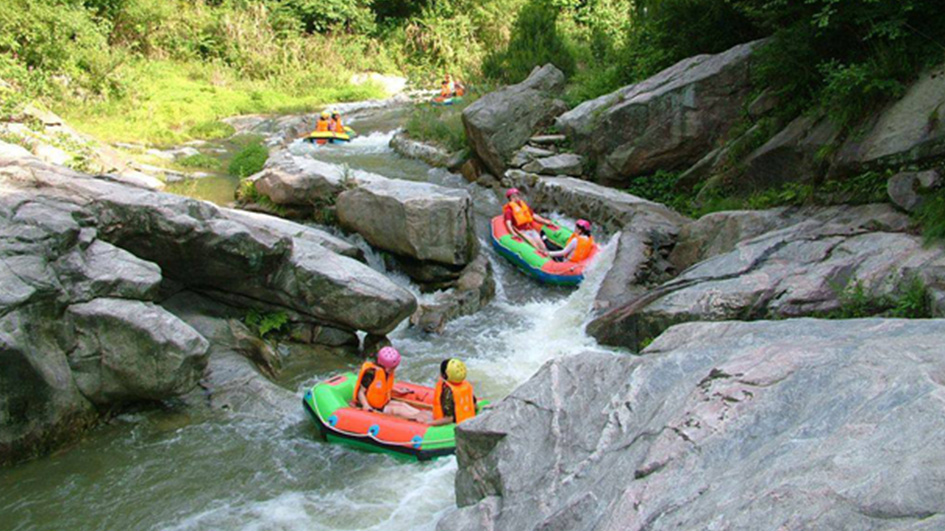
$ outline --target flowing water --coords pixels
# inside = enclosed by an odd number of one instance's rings
[[[293,361],[291,373],[281,383],[299,394],[299,416],[273,423],[231,416],[197,416],[169,405],[166,410],[123,415],[59,454],[0,472],[0,529],[166,529],[403,530],[434,529],[437,520],[454,505],[455,457],[424,463],[406,463],[386,456],[363,453],[315,441],[309,421],[301,416],[301,395],[305,388],[338,372],[357,368],[358,360],[339,358]],[[428,181],[469,190],[475,197],[477,228],[494,267],[497,283],[497,300],[477,314],[452,321],[441,335],[427,335],[403,324],[390,337],[405,356],[399,378],[433,384],[443,357],[464,358],[478,395],[494,399],[503,397],[553,357],[599,348],[582,330],[603,274],[612,258],[612,245],[608,245],[579,290],[543,287],[513,269],[505,260],[494,256],[488,245],[487,222],[502,207],[493,193],[466,183],[462,178],[394,154],[386,145],[403,118],[399,109],[376,110],[353,124],[359,131],[373,131],[346,145],[313,148],[299,144],[292,146],[293,153],[395,178]],[[404,276],[393,274],[394,278],[419,294]],[[369,252],[369,262],[380,269],[381,259]]]

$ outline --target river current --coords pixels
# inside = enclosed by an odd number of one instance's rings
[[[368,454],[316,441],[309,420],[302,415],[301,398],[305,388],[336,373],[357,368],[358,360],[339,356],[308,361],[293,350],[290,369],[279,383],[299,394],[299,415],[273,422],[228,415],[197,415],[171,405],[162,410],[122,415],[89,434],[84,440],[52,456],[0,471],[0,529],[204,530],[209,529],[282,530],[433,530],[438,519],[454,506],[455,457],[424,463],[407,463],[382,455]],[[295,143],[291,153],[399,179],[427,181],[468,190],[474,197],[477,231],[493,266],[497,284],[497,299],[477,314],[450,322],[441,335],[428,335],[403,324],[389,336],[405,357],[398,378],[433,385],[441,358],[458,357],[466,361],[477,394],[494,400],[502,398],[551,358],[600,348],[583,331],[595,294],[614,252],[609,243],[579,289],[571,290],[543,286],[524,276],[492,251],[488,243],[488,221],[502,206],[493,192],[466,183],[460,176],[397,156],[387,145],[403,118],[401,109],[391,108],[369,111],[349,124],[365,134],[346,145],[315,147]],[[191,189],[201,199],[229,201],[235,183],[222,177]],[[382,260],[362,242],[356,242],[366,249],[372,267],[383,269]],[[424,298],[405,276],[391,272],[393,278]]]

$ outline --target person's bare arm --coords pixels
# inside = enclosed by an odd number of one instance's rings
[[[366,390],[362,387],[360,387],[357,395],[358,399],[358,405],[362,410],[367,411],[373,411],[373,408],[369,404],[366,395]]]
[[[571,240],[563,250],[557,251],[548,251],[548,255],[551,257],[564,257],[569,256],[571,252],[575,249],[577,244],[576,240]]]
[[[440,419],[434,420],[428,424],[434,426],[442,426],[444,425],[451,424],[455,421],[450,417],[445,417]]]

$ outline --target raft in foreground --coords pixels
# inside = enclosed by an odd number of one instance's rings
[[[305,393],[303,400],[304,408],[312,418],[322,435],[328,442],[346,445],[354,448],[424,461],[453,454],[455,450],[455,424],[433,426],[383,414],[350,407],[357,375],[349,372],[319,383]],[[412,403],[432,405],[434,392],[433,388],[402,382],[396,382],[394,396],[409,399]]]
[[[502,214],[492,219],[491,226],[491,234],[493,246],[497,252],[517,266],[520,270],[544,283],[567,286],[577,285],[583,280],[585,269],[598,253],[601,248],[596,244],[587,258],[578,262],[567,260],[560,262],[541,254],[533,247],[518,236],[510,234],[506,225]],[[544,225],[541,230],[547,241],[561,248],[565,247],[572,231],[560,225],[554,228]]]

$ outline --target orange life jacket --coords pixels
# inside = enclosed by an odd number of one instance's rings
[[[457,424],[474,417],[476,413],[474,394],[472,385],[467,381],[455,384],[441,378],[437,383],[434,390],[433,409],[433,414],[435,421],[444,418],[444,414],[441,403],[441,397],[443,392],[444,386],[449,386],[452,393],[454,407],[455,421]]]
[[[345,132],[343,125],[340,119],[340,118],[337,120],[333,120],[331,124],[331,130],[335,132],[340,134]]]
[[[524,201],[518,200],[520,201],[510,201],[509,205],[512,210],[513,219],[516,227],[520,227],[529,224],[535,220],[531,209]]]
[[[316,132],[325,132],[329,131],[329,120],[319,119],[316,123]]]
[[[452,92],[449,87],[447,83],[442,83],[441,88],[440,97],[446,99],[446,98],[450,98],[452,96]]]
[[[592,236],[588,236],[578,235],[575,231],[568,240],[568,245],[573,240],[577,239],[577,243],[569,259],[573,262],[579,262],[585,260],[592,253],[594,246],[594,241]]]
[[[361,368],[356,382],[353,400],[357,403],[359,390],[362,386],[362,382],[366,371],[374,368],[374,378],[370,385],[366,391],[366,397],[369,405],[375,409],[382,409],[390,402],[395,378],[387,373],[385,369],[370,361],[366,361]]]

